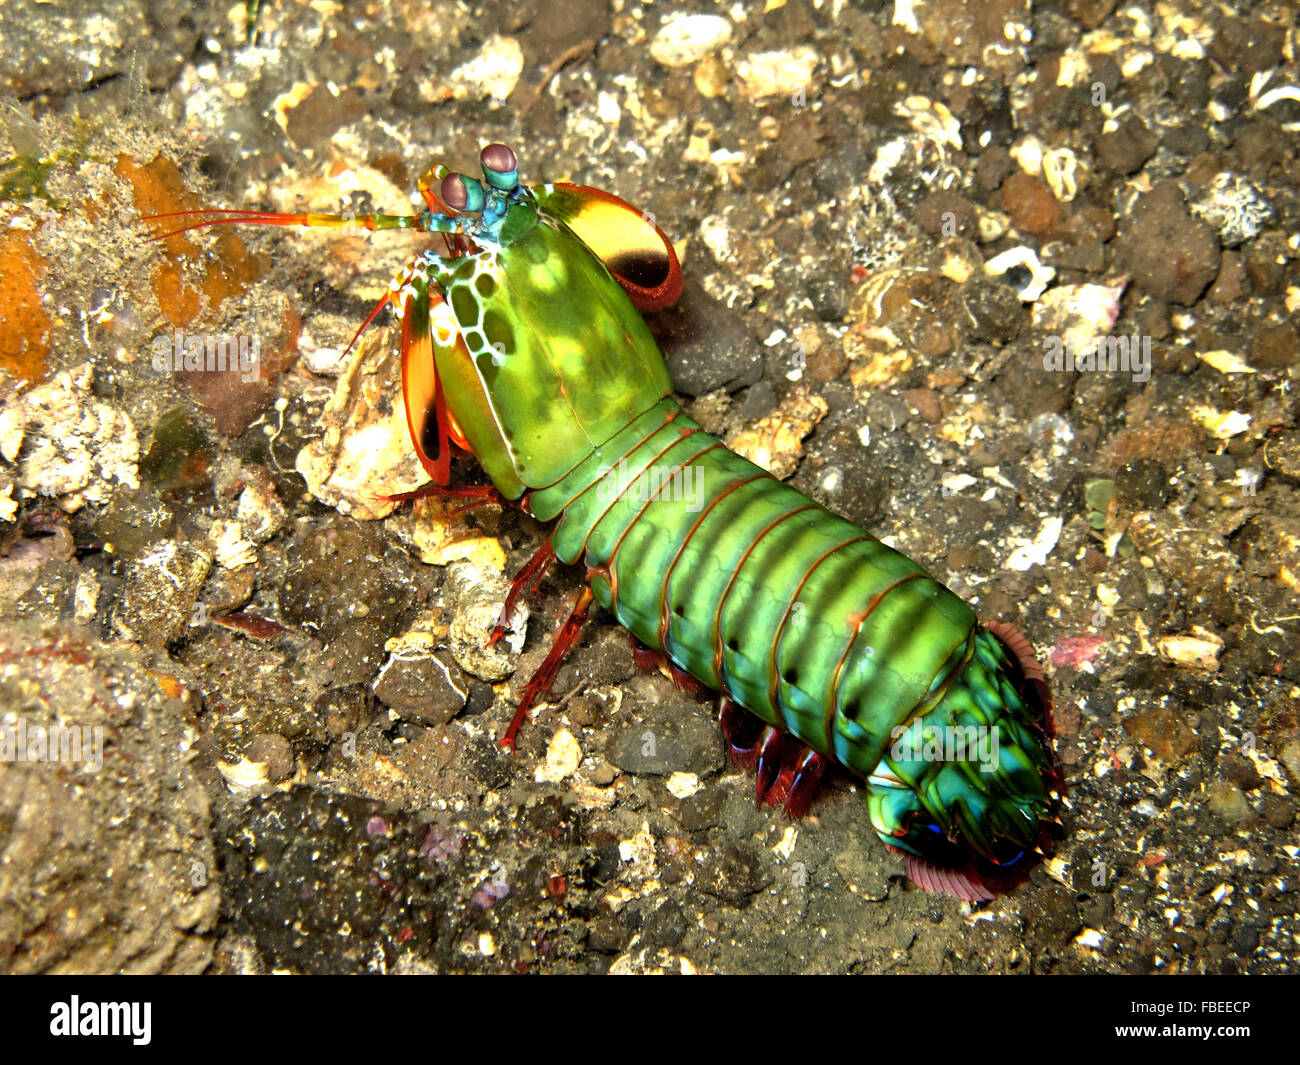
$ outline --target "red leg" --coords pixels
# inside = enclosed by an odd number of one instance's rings
[[[667,655],[662,651],[656,650],[646,645],[634,634],[629,632],[629,642],[631,646],[634,662],[637,668],[646,672],[652,672],[668,662]]]
[[[721,724],[734,765],[756,770],[756,802],[773,806],[782,805],[789,816],[797,818],[805,814],[830,763],[828,759],[770,726],[762,725],[760,720],[724,694],[721,705]]]
[[[511,722],[500,742],[500,746],[515,750],[515,738],[530,709],[539,696],[548,693],[561,663],[577,639],[595,597],[589,587],[584,587],[581,592],[570,615],[561,628],[549,653],[541,666],[527,684]]]
[[[723,695],[720,702],[720,725],[727,743],[733,766],[740,768],[753,769],[757,761],[757,745],[762,733],[762,726],[755,717],[728,696]]]
[[[672,662],[666,652],[652,648],[643,643],[635,634],[629,633],[630,642],[636,666],[643,671],[650,672],[663,668],[678,689],[697,696],[704,696],[713,691],[708,686]]]
[[[520,597],[525,594],[533,594],[555,559],[553,548],[548,539],[516,576],[506,597],[499,619],[485,646],[491,647],[503,636],[508,622]]]
[[[377,495],[376,499],[383,502],[402,503],[424,498],[455,499],[467,499],[472,501],[448,513],[448,517],[483,506],[495,504],[505,506],[504,501],[493,485],[479,485],[450,488],[439,485],[435,482],[430,482],[413,491],[388,495]]]
[[[825,773],[830,763],[826,757],[809,749],[806,749],[794,768],[793,777],[788,787],[785,808],[786,813],[793,818],[800,818],[806,813]]]

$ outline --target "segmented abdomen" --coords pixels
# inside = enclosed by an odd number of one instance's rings
[[[976,620],[970,608],[911,561],[732,452],[666,399],[612,439],[560,483],[532,494],[529,506],[541,521],[563,514],[551,540],[558,559],[587,563],[596,600],[647,645],[664,650],[675,663],[709,686],[721,689],[752,712],[866,778],[874,771],[889,743],[892,729],[935,705],[949,680],[972,654]]]

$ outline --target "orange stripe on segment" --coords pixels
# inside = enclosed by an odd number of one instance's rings
[[[714,672],[721,680],[724,676],[724,657],[725,647],[720,627],[722,614],[727,600],[738,576],[755,549],[764,537],[770,533],[777,525],[805,511],[825,509],[810,501],[806,504],[784,514],[773,521],[760,531],[739,561],[719,601],[714,623]]]
[[[711,451],[726,446],[716,439],[714,443],[684,460],[673,468],[672,474],[664,480],[638,511],[617,539],[608,559],[607,565],[611,574],[616,573],[615,560],[626,536],[641,518],[652,503],[657,501],[657,497],[665,485],[671,483],[677,472],[683,469],[687,463],[692,463]],[[611,580],[611,610],[617,616],[618,597],[616,580]],[[693,430],[683,434],[659,454],[661,455],[673,446],[698,430]]]
[[[679,408],[671,412],[661,423],[651,430],[640,440],[630,448],[623,458],[637,450],[683,413]],[[576,502],[595,487],[599,480],[593,481],[572,497],[560,507],[559,513],[563,514]],[[592,524],[593,529],[608,512],[608,508],[602,513],[601,518]],[[663,450],[659,454],[663,454]]]
[[[590,539],[590,535],[609,514],[612,510],[624,497],[631,482],[625,487],[614,498],[595,521],[590,524],[587,537],[584,541],[584,553]],[[612,566],[614,551],[604,564],[606,575],[610,582],[611,594],[611,605],[616,602],[617,594],[617,575]],[[651,458],[649,463],[643,468],[642,472],[651,465],[682,438],[678,437],[666,445]],[[598,482],[592,482],[577,498],[589,491]],[[661,426],[645,438],[648,440],[654,436],[663,426]],[[627,530],[625,528],[623,534],[620,535],[618,543],[621,543],[622,536],[626,535]],[[697,428],[691,430],[686,435],[701,431]],[[616,467],[611,466],[611,472]]]
[[[781,678],[778,665],[780,657],[780,647],[792,610],[807,582],[815,571],[827,558],[851,544],[872,539],[869,535],[864,534],[845,541],[827,550],[813,562],[799,583],[784,613],[774,639],[769,674],[769,700],[774,709],[780,714],[779,686]]]
[[[672,575],[686,548],[712,510],[724,499],[745,485],[772,476],[765,471],[745,478],[735,480],[723,491],[710,502],[694,523],[676,552],[668,568],[661,586],[661,600],[663,604],[659,629],[661,647],[666,647],[668,629],[671,623],[668,591]]]
[[[828,751],[834,753],[833,738],[833,728],[834,718],[840,706],[840,685],[842,672],[848,656],[854,645],[861,627],[887,595],[901,585],[912,580],[928,576],[925,572],[906,575],[882,591],[869,605],[856,622],[833,674],[830,693],[830,700],[826,709],[824,720],[824,733]]]

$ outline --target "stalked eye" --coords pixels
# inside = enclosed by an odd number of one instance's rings
[[[451,210],[458,213],[465,212],[477,212],[483,210],[485,198],[482,184],[475,179],[462,174],[452,173],[443,178],[440,187],[440,191],[443,202]]]
[[[459,174],[451,174],[444,178],[440,187],[440,197],[443,203],[450,209],[457,212],[465,210],[468,204],[468,191],[463,176]]]
[[[504,192],[509,192],[515,189],[518,183],[517,168],[518,164],[516,154],[507,145],[500,143],[493,143],[484,148],[480,155],[480,160],[485,182],[492,188]]]
[[[480,160],[484,168],[498,174],[507,175],[517,170],[517,158],[513,150],[507,145],[500,143],[489,144],[481,151]]]

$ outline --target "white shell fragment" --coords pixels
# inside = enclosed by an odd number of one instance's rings
[[[1218,657],[1224,647],[1224,641],[1213,633],[1196,625],[1190,633],[1161,637],[1156,642],[1157,650],[1161,657],[1180,667],[1216,673],[1219,667]]]
[[[1025,572],[1034,565],[1045,565],[1047,559],[1059,540],[1064,523],[1060,516],[1053,516],[1044,520],[1033,542],[1024,545],[1015,549],[1004,564],[1007,568]]]
[[[960,122],[944,104],[920,95],[911,95],[895,104],[894,113],[908,120],[913,129],[927,139],[960,150],[962,146]]]
[[[448,79],[452,93],[458,99],[489,99],[503,103],[513,92],[524,69],[524,54],[517,38],[495,35],[484,44],[480,54],[454,71]]]
[[[820,53],[810,46],[802,45],[789,50],[754,53],[740,60],[735,70],[744,94],[751,99],[779,95],[792,96],[801,90],[811,95],[814,73],[820,61]]]
[[[1035,251],[1027,246],[1022,245],[1005,251],[986,262],[984,268],[987,275],[991,277],[1000,277],[1017,267],[1023,267],[1029,271],[1029,279],[1015,289],[1022,302],[1030,303],[1038,300],[1055,277],[1057,271],[1041,263]]]
[[[209,538],[213,546],[214,557],[217,564],[227,569],[236,570],[254,563],[257,557],[256,546],[244,537],[242,526],[239,522],[219,519],[214,522],[209,534]]]
[[[575,773],[582,761],[582,752],[579,743],[569,730],[561,728],[551,738],[544,763],[535,769],[535,779],[539,782],[558,783]]]
[[[1068,148],[1062,148],[1045,151],[1041,161],[1043,176],[1058,202],[1070,202],[1075,198],[1086,177],[1086,169],[1075,154]]]
[[[1127,282],[1122,280],[1111,285],[1093,284],[1059,286],[1050,290],[1035,305],[1032,317],[1034,328],[1044,333],[1060,337],[1071,350],[1081,350],[1094,343],[1098,337],[1108,336],[1118,317],[1121,298]]]
[[[685,799],[699,791],[701,785],[698,776],[694,773],[677,771],[671,774],[666,783],[666,787],[670,794],[679,799]]]

